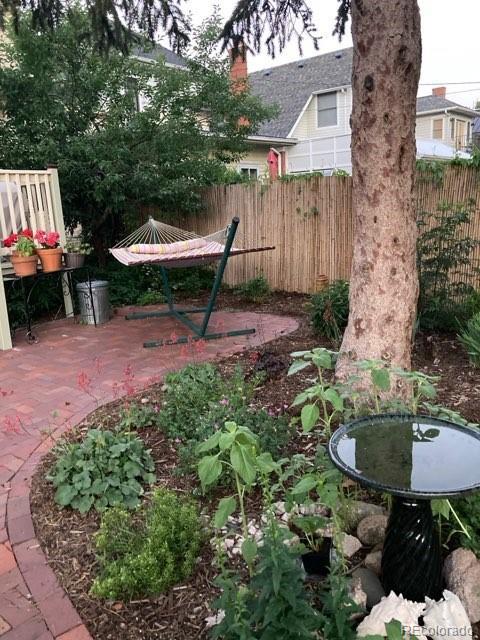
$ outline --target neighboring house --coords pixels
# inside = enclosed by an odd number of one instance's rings
[[[474,121],[472,129],[472,139],[473,147],[480,151],[480,116],[477,116],[477,117]]]
[[[251,151],[237,165],[238,170],[252,177],[259,176],[267,171],[273,157],[277,156],[279,173],[307,172],[319,170],[327,172],[337,169],[351,171],[351,139],[350,118],[352,106],[351,80],[353,49],[349,48],[298,61],[249,74],[248,79],[252,93],[268,104],[278,105],[279,113],[275,118],[261,125],[257,136],[250,136]],[[417,144],[419,157],[448,158],[471,148],[472,122],[478,113],[445,98],[445,87],[434,88],[432,95],[418,98],[417,105]],[[236,59],[233,64],[232,73],[236,78],[242,75],[247,76],[246,60]]]
[[[465,152],[471,150],[473,121],[478,114],[473,110],[446,99],[446,87],[437,87],[432,90],[432,95],[417,98],[417,105],[416,136],[418,140],[432,140],[444,143],[456,151]]]

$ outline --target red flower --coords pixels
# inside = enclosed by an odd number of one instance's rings
[[[9,248],[13,246],[17,242],[18,238],[18,234],[12,233],[12,234],[3,240],[4,247]]]
[[[19,234],[21,236],[27,237],[33,239],[33,234],[32,230],[31,230],[27,228],[27,229],[22,230]]]

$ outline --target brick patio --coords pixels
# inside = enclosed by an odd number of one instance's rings
[[[0,638],[6,640],[87,640],[91,637],[49,566],[36,538],[30,512],[29,492],[31,478],[39,461],[66,429],[77,424],[96,407],[123,394],[133,386],[139,389],[162,379],[168,371],[178,369],[193,361],[213,360],[272,340],[297,328],[297,322],[291,318],[263,314],[218,312],[213,314],[210,329],[219,332],[254,326],[256,334],[184,346],[178,345],[146,350],[142,345],[144,339],[171,338],[184,333],[184,328],[172,319],[155,319],[127,322],[122,317],[131,308],[122,310],[109,324],[98,327],[84,326],[66,320],[48,323],[36,328],[39,344],[28,345],[19,333],[13,350],[0,353]]]

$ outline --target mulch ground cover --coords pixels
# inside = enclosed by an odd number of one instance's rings
[[[54,501],[54,490],[44,477],[54,461],[50,453],[38,468],[32,483],[31,502],[36,534],[51,566],[95,640],[188,640],[208,638],[204,619],[212,613],[210,604],[217,594],[213,581],[216,576],[211,545],[206,541],[193,576],[159,597],[128,602],[105,602],[88,594],[99,567],[94,553],[93,534],[98,530],[100,515],[94,512],[83,515],[68,509],[61,510]],[[237,309],[294,316],[301,322],[298,330],[269,343],[260,349],[250,349],[216,363],[225,374],[230,374],[239,363],[249,375],[262,369],[268,377],[257,391],[255,401],[258,405],[277,411],[290,404],[297,393],[309,384],[308,378],[313,374],[307,370],[287,379],[290,352],[331,344],[314,334],[308,317],[308,297],[295,294],[273,294],[264,302],[249,303],[228,291],[221,294],[218,309]],[[480,422],[480,373],[471,367],[465,354],[453,335],[422,335],[418,337],[415,345],[413,368],[442,377],[439,385],[439,403],[456,410],[472,422]],[[156,429],[143,429],[138,433],[146,442],[156,462],[157,484],[180,492],[195,493],[199,498],[203,508],[211,512],[214,508],[214,501],[200,498],[196,478],[178,474],[175,445]],[[99,408],[70,434],[69,438],[78,439],[92,426],[114,426],[125,401],[119,400]],[[161,403],[162,385],[158,384],[137,393],[133,400]],[[298,434],[292,440],[288,451],[302,451],[315,445],[310,438]],[[259,500],[251,495],[248,505],[249,514],[253,516],[259,512]],[[194,306],[205,301],[200,298],[188,302]]]

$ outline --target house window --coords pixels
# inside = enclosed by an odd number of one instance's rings
[[[441,118],[439,119],[433,119],[433,138],[436,139],[442,139],[443,137],[443,119]]]
[[[321,94],[317,95],[317,124],[318,128],[332,126],[337,126],[337,92],[331,92],[329,93]]]
[[[455,120],[456,119],[452,118],[450,120],[450,137],[453,141],[455,138]]]
[[[258,168],[252,167],[241,167],[240,170],[241,175],[246,177],[252,180],[254,180],[258,179]]]

